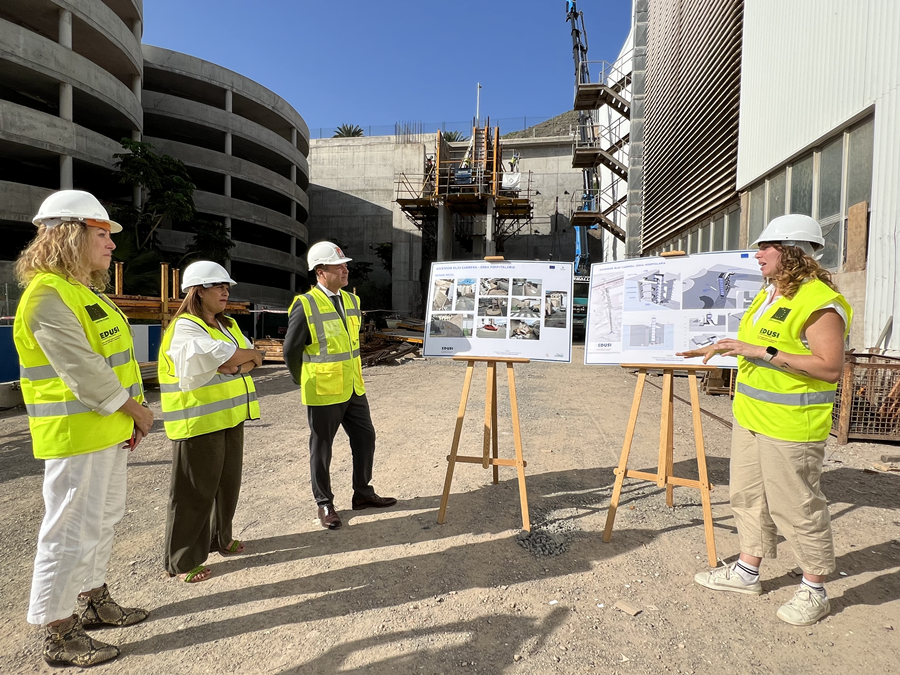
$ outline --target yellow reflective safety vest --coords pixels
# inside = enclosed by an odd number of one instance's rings
[[[235,427],[248,419],[260,419],[260,410],[257,395],[253,381],[249,374],[238,374],[228,375],[217,372],[206,385],[187,391],[181,390],[173,362],[168,353],[174,333],[175,324],[180,320],[189,320],[200,326],[213,338],[246,349],[250,347],[234,321],[228,317],[227,329],[230,337],[218,329],[210,327],[202,318],[183,312],[167,328],[163,337],[158,360],[158,369],[164,425],[168,437],[173,440],[180,440]]]
[[[769,437],[796,442],[814,442],[823,440],[829,435],[836,385],[802,375],[787,372],[761,359],[738,357],[738,376],[733,407],[735,418],[741,426]],[[755,324],[753,317],[767,297],[766,290],[760,292],[742,318],[737,338],[749,344],[774,347],[780,351],[796,354],[812,354],[800,339],[803,328],[814,312],[829,304],[838,304],[846,311],[847,321],[844,337],[848,334],[853,310],[843,297],[816,278],[803,284],[792,299],[778,297]]]
[[[301,373],[301,391],[302,403],[309,406],[331,405],[346,402],[354,392],[358,395],[365,395],[360,356],[359,334],[362,318],[358,296],[341,290],[340,294],[346,318],[346,327],[329,296],[316,286],[308,293],[295,297],[288,313],[303,310],[310,331],[311,343],[304,349]]]
[[[120,410],[104,417],[79,401],[53,368],[28,325],[29,313],[35,309],[31,297],[37,287],[44,286],[52,287],[78,319],[93,350],[104,358],[130,396],[141,403],[144,399],[139,365],[134,356],[132,332],[125,316],[100,293],[96,293],[80,282],[51,273],[40,273],[31,280],[21,298],[14,323],[14,339],[20,362],[20,380],[29,420],[34,456],[39,459],[58,459],[101,450],[129,440],[133,434],[134,420]]]

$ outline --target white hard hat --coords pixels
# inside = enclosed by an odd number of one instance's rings
[[[824,240],[819,222],[809,216],[798,214],[790,214],[774,218],[755,241],[751,244],[751,248],[757,248],[762,242],[772,242],[790,246],[796,246],[811,256],[824,247]]]
[[[353,260],[345,256],[342,251],[336,244],[327,241],[323,241],[315,244],[309,249],[307,258],[310,272],[318,265],[331,265],[345,263]]]
[[[44,200],[32,222],[38,226],[42,224],[49,228],[55,227],[64,222],[78,222],[95,221],[109,225],[110,233],[117,233],[122,231],[121,225],[109,219],[108,212],[94,196],[87,192],[76,190],[62,190],[51,195]]]
[[[205,287],[209,287],[216,284],[227,283],[232,286],[236,284],[230,277],[226,269],[217,263],[209,261],[196,261],[185,268],[182,278],[181,289],[184,291],[193,286],[203,285]]]

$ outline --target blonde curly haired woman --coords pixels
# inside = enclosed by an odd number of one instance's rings
[[[789,543],[803,571],[803,580],[792,599],[778,609],[777,617],[790,624],[803,626],[815,623],[831,612],[823,581],[835,569],[834,546],[826,498],[820,488],[825,442],[829,432],[837,382],[842,372],[845,340],[852,320],[852,309],[814,257],[824,242],[819,224],[808,216],[793,214],[773,219],[753,245],[763,276],[770,282],[753,301],[741,320],[737,339],[724,339],[705,348],[681,353],[684,357],[704,357],[705,364],[715,353],[738,357],[738,377],[733,407],[734,417],[731,459],[730,498],[739,536],[741,554],[735,563],[695,575],[695,582],[710,589],[757,595],[763,592],[759,579],[761,559],[777,557],[777,534],[781,533]]]
[[[43,488],[45,512],[38,538],[28,622],[45,626],[43,657],[48,663],[90,666],[119,656],[119,648],[88,637],[83,628],[103,625],[128,626],[146,619],[148,611],[121,607],[110,597],[106,582],[115,526],[125,513],[127,455],[151,429],[154,415],[142,404],[144,399],[139,365],[135,359],[131,331],[126,318],[102,292],[108,282],[113,243],[110,235],[122,229],[90,193],[68,189],[47,197],[34,220],[39,232],[16,262],[16,276],[25,289],[16,313],[13,336],[19,356],[22,392],[26,404],[35,457],[45,461]]]

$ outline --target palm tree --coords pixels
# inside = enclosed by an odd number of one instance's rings
[[[333,138],[361,137],[365,136],[363,130],[360,126],[351,124],[341,124],[335,131]]]
[[[466,136],[461,132],[456,130],[449,131],[442,132],[443,139],[448,142],[458,142],[466,140]]]

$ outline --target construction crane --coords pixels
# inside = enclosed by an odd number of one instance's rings
[[[567,20],[571,26],[576,90],[578,85],[591,83],[587,57],[588,49],[586,31],[584,24],[583,13],[578,10],[576,0],[566,0]],[[575,235],[575,258],[574,263],[576,276],[588,276],[590,272],[590,261],[587,236],[588,229],[596,229],[598,225],[586,226],[575,225],[574,229]],[[595,199],[596,187],[600,184],[597,166],[583,167],[583,194],[576,207],[580,210],[595,211],[597,206],[589,202]],[[596,143],[594,123],[591,110],[579,110],[578,132],[580,146],[592,146]]]

